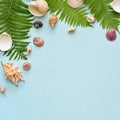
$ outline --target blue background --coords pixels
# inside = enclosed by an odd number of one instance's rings
[[[112,42],[107,41],[105,35],[105,31],[96,23],[94,28],[77,28],[75,32],[71,34],[67,33],[67,30],[71,27],[62,22],[59,21],[54,29],[50,28],[48,21],[49,17],[49,13],[44,17],[39,19],[44,23],[44,27],[37,30],[33,27],[30,32],[31,38],[28,40],[31,41],[30,47],[32,45],[32,54],[28,57],[28,61],[32,63],[32,70],[25,72],[27,71],[22,70],[22,65],[24,61],[10,61],[19,67],[23,74],[23,77],[26,82],[24,83],[20,82],[18,88],[3,77],[3,69],[0,65],[0,84],[4,85],[7,89],[7,97],[1,94],[0,95],[0,120],[120,120],[120,35],[118,35],[116,41]],[[38,36],[44,38],[45,44],[43,47],[39,48],[33,45],[32,41],[35,36]],[[0,60],[4,62],[9,62],[7,58],[1,55]],[[30,2],[30,0],[26,0],[26,2]]]

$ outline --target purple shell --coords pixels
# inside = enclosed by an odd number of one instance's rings
[[[117,38],[116,34],[116,30],[114,29],[112,29],[106,32],[106,37],[109,41],[113,41],[116,40],[116,36]]]

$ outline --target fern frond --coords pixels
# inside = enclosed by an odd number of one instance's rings
[[[113,1],[111,0],[85,0],[85,5],[86,3],[89,7],[90,12],[92,13],[98,22],[100,22],[100,26],[101,25],[103,29],[109,29],[113,28],[117,30],[118,32],[118,27],[120,23],[120,15],[114,12],[110,6],[110,3]]]
[[[0,34],[4,32],[6,32],[11,35],[11,36],[13,40],[13,45],[11,49],[9,51],[5,52],[4,51],[4,55],[8,56],[10,60],[11,59],[18,59],[16,60],[23,59],[27,59],[26,55],[25,54],[27,47],[27,46],[29,43],[30,42],[26,42],[25,39],[29,38],[28,32],[32,26],[32,17],[28,10],[28,6],[21,0],[0,0]]]
[[[50,13],[55,13],[61,17],[58,18],[62,21],[64,20],[65,22],[72,26],[77,26],[86,27],[91,26],[86,19],[86,17],[88,14],[87,9],[85,7],[81,7],[77,9],[71,8],[67,3],[67,1],[63,0],[46,0],[48,3],[50,9]]]

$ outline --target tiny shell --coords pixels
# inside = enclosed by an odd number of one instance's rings
[[[27,53],[25,54],[30,55],[32,51],[32,47],[28,47],[27,49]]]
[[[12,45],[12,39],[10,35],[4,32],[4,34],[3,32],[0,36],[0,50],[3,51],[9,51],[7,50],[11,49]]]
[[[31,69],[31,63],[28,62],[24,62],[22,68],[23,66],[23,69],[27,71]]]
[[[29,7],[30,8],[28,8],[31,14],[37,17],[40,17],[45,16],[43,15],[45,14],[40,12],[36,3],[36,1],[32,1],[31,3],[30,1]]]
[[[36,0],[36,3],[38,8],[40,12],[44,14],[45,13],[49,10],[49,8],[47,2],[44,0]]]
[[[5,94],[6,91],[6,88],[5,87],[0,85],[0,92],[6,96],[6,92]]]
[[[110,5],[115,12],[120,13],[120,0],[114,0],[114,1],[110,3]]]
[[[73,8],[77,8],[83,5],[83,0],[67,0],[69,6]]]
[[[91,23],[95,23],[96,19],[94,17],[88,16],[87,19],[88,22]]]
[[[68,32],[70,33],[74,32],[76,28],[73,27],[69,29]]]
[[[54,15],[51,15],[49,19],[49,23],[52,28],[55,27],[56,23],[57,23],[58,19],[57,15],[53,14]]]

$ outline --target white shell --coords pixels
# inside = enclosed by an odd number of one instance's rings
[[[71,27],[68,31],[69,33],[73,33],[74,32],[76,28],[75,27]]]
[[[0,50],[3,51],[8,51],[12,46],[12,39],[10,35],[4,32],[4,34],[3,32],[0,36]]]
[[[67,0],[69,6],[73,8],[77,8],[83,5],[83,0]]]
[[[110,4],[112,8],[115,12],[120,13],[120,0],[115,0],[111,3]]]
[[[40,17],[44,15],[45,14],[40,12],[36,3],[36,1],[32,1],[32,3],[31,1],[28,8],[31,14],[37,17]]]
[[[49,10],[49,8],[47,2],[44,0],[36,0],[36,3],[40,12],[44,14],[45,13]]]
[[[95,23],[96,19],[94,17],[90,16],[88,16],[87,19],[88,22],[91,23]]]

